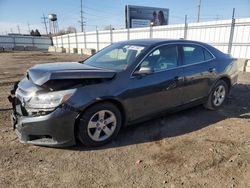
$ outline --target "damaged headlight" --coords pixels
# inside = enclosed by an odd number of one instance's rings
[[[25,107],[35,109],[52,109],[57,107],[61,104],[66,101],[73,95],[76,90],[77,89],[70,89],[72,90],[67,90],[51,92],[43,93],[38,93],[32,96],[30,100],[25,104]]]

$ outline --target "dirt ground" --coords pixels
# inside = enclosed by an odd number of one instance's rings
[[[23,77],[26,69],[38,63],[61,61],[76,61],[85,58],[79,55],[56,54],[37,52],[14,52],[12,53],[0,53],[0,187],[103,187],[250,187],[250,74],[240,74],[238,84],[233,89],[225,105],[219,111],[209,111],[200,106],[140,124],[129,127],[121,131],[116,140],[107,145],[100,148],[88,149],[83,146],[77,146],[61,149],[34,146],[21,144],[12,130],[10,123],[10,105],[6,98],[12,83]],[[139,164],[135,164],[137,160],[141,160]]]

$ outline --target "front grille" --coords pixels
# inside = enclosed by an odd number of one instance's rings
[[[34,116],[42,116],[47,115],[53,111],[54,110],[47,111],[43,110],[39,110],[41,111],[35,111],[31,112],[31,115]]]

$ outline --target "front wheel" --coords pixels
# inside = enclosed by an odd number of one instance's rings
[[[99,103],[87,109],[85,113],[81,115],[78,124],[78,129],[77,136],[81,143],[89,147],[94,147],[103,145],[110,141],[117,136],[118,133],[121,127],[122,122],[121,119],[121,114],[118,108],[112,104],[110,103]]]
[[[204,106],[206,106],[204,107],[211,110],[215,110],[222,106],[225,101],[226,97],[227,99],[229,88],[228,90],[228,85],[223,80],[219,80],[215,85],[210,94],[208,100]]]

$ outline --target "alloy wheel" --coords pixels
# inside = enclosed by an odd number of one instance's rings
[[[213,94],[214,97],[213,104],[218,107],[219,106],[224,102],[226,94],[226,90],[224,86],[223,85],[219,85],[215,90]]]
[[[116,117],[114,113],[108,110],[103,110],[96,112],[90,119],[88,123],[87,129],[89,137],[93,140],[96,141],[103,141],[111,137],[115,130],[117,125],[117,121]]]

